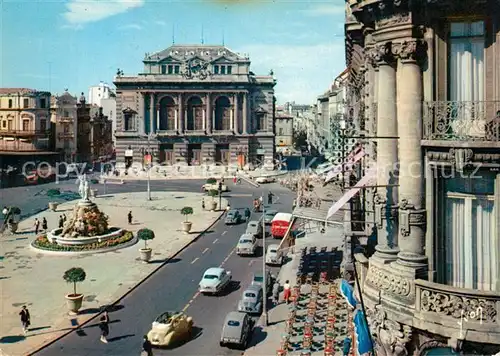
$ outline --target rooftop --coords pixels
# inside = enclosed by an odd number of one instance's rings
[[[195,57],[211,61],[221,58],[226,58],[230,60],[241,61],[248,61],[249,57],[246,55],[239,54],[222,45],[213,45],[197,44],[191,45],[185,44],[187,45],[173,45],[163,50],[157,52],[145,54],[144,62],[157,62],[170,57],[174,59],[183,60],[189,59]]]
[[[45,93],[50,94],[50,93],[28,88],[0,88],[0,94],[20,94],[39,93]]]

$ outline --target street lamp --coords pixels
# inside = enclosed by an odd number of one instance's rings
[[[263,279],[263,294],[264,298],[262,316],[262,321],[264,326],[268,326],[267,304],[268,296],[267,298],[266,264],[266,233],[265,216],[265,212],[264,195],[263,192],[261,197],[262,201],[262,211],[263,245],[262,263]]]
[[[150,172],[152,164],[152,155],[151,144],[151,140],[156,139],[157,135],[152,132],[148,134],[140,137],[142,137],[147,139],[147,151],[150,157],[150,159],[146,168],[147,170],[147,196],[148,200],[152,200],[151,197],[150,176]],[[144,156],[143,154],[143,158],[144,160]]]

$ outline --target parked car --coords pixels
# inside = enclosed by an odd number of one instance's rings
[[[255,182],[261,184],[272,183],[276,181],[277,180],[273,177],[269,176],[263,176],[256,178]]]
[[[227,213],[225,220],[225,224],[227,225],[234,224],[239,224],[243,219],[240,212],[234,208]]]
[[[255,255],[257,250],[257,242],[256,237],[252,234],[243,234],[240,238],[236,247],[236,253],[241,256],[242,255]]]
[[[152,324],[152,329],[147,333],[148,338],[153,346],[162,347],[169,346],[190,340],[192,336],[193,324],[193,319],[181,312],[176,312],[168,311],[159,315]]]
[[[218,294],[231,283],[232,279],[231,272],[226,270],[222,268],[210,268],[206,270],[199,284],[199,292],[203,294]]]
[[[251,314],[261,314],[263,307],[263,291],[261,285],[249,285],[243,293],[241,298],[238,304],[238,311]]]
[[[261,223],[258,221],[250,221],[247,226],[245,234],[252,234],[257,237],[262,237],[263,233],[262,234],[263,230],[262,223]]]
[[[276,214],[278,214],[278,211],[273,209],[268,209],[270,210],[265,210],[264,216],[264,220],[266,225],[271,225],[272,221]]]
[[[269,295],[272,291],[272,286],[274,282],[274,278],[272,276],[270,271],[268,270],[266,273],[266,291]],[[263,287],[263,274],[260,272],[253,274],[253,278],[251,284],[253,285],[257,285]]]
[[[251,337],[253,326],[253,322],[248,314],[234,311],[228,313],[224,321],[221,334],[220,342],[220,346],[223,347],[231,345],[234,345],[243,349],[247,347]]]
[[[280,266],[283,264],[284,256],[283,252],[279,249],[279,245],[275,244],[272,244],[268,246],[265,258],[266,260],[266,264],[271,265],[276,265]]]

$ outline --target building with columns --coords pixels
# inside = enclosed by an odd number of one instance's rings
[[[126,167],[136,161],[142,162],[144,157],[149,151],[161,163],[169,165],[177,164],[198,165],[209,163],[234,164],[243,167],[250,163],[256,166],[274,162],[274,87],[276,82],[272,75],[259,76],[250,71],[250,58],[234,52],[223,46],[197,45],[173,45],[162,51],[146,55],[143,61],[145,71],[135,76],[126,76],[119,73],[115,78],[117,101],[116,156],[118,162],[125,162]]]
[[[500,351],[500,200],[500,26],[500,0],[449,1],[445,0],[419,1],[397,0],[346,0],[346,51],[350,82],[356,89],[346,105],[362,100],[365,105],[357,118],[367,139],[361,142],[369,153],[362,158],[360,167],[377,167],[372,180],[364,178],[371,172],[365,168],[363,177],[357,176],[359,187],[349,192],[348,197],[363,192],[362,224],[346,228],[347,241],[354,243],[359,236],[377,236],[374,255],[356,254],[356,265],[371,332],[379,355],[425,355],[430,354],[451,355],[454,350],[469,354],[494,354]],[[360,220],[359,211],[350,211],[358,216],[350,221]]]

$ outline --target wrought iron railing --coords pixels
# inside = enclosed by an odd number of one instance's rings
[[[24,137],[47,137],[50,135],[50,131],[46,130],[12,130],[6,129],[8,130],[0,130],[0,136]]]
[[[423,140],[472,141],[500,141],[500,101],[433,101],[433,102],[423,102]]]

